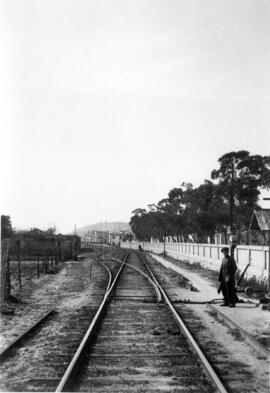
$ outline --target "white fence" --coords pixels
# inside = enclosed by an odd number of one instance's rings
[[[222,247],[228,247],[228,245],[205,244],[185,243],[169,243],[165,242],[165,248],[166,254],[180,260],[187,260],[191,263],[198,262],[203,266],[216,271],[220,269],[221,262],[223,255],[221,252]],[[239,271],[243,271],[250,260],[252,261],[245,275],[246,279],[255,276],[258,281],[264,281],[268,278],[269,266],[269,246],[242,245],[238,245],[235,250],[235,257]],[[144,250],[158,254],[162,254],[164,251],[164,243],[152,242],[154,243],[146,242],[136,242],[122,242],[120,247],[138,249],[140,244]]]

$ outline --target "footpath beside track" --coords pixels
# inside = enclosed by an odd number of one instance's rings
[[[235,326],[229,327],[225,322],[220,320],[208,305],[188,303],[184,301],[188,296],[193,296],[198,299],[201,293],[196,291],[192,283],[183,276],[157,262],[151,255],[145,254],[147,260],[153,270],[172,301],[177,312],[185,322],[186,325],[212,365],[224,384],[230,392],[258,392],[260,393],[269,391],[269,368],[268,364],[269,356],[266,348],[259,350],[255,345],[255,350],[249,345],[236,328]],[[216,306],[214,312],[219,308]]]

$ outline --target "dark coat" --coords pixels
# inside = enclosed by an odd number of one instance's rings
[[[239,300],[236,294],[234,276],[237,269],[237,266],[235,261],[234,258],[228,255],[229,256],[227,256],[223,258],[218,280],[220,281],[219,291],[223,291],[222,292],[224,299],[224,303],[228,305],[230,304],[234,304],[239,301]]]
[[[235,261],[234,258],[229,255],[228,256],[223,258],[222,260],[222,264],[220,270],[218,281],[222,282],[224,281],[225,282],[234,281],[234,276],[237,269],[237,266]]]

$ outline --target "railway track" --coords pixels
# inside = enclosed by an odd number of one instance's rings
[[[75,292],[75,301],[70,296],[70,302],[74,302],[74,307],[65,309],[60,312],[52,313],[48,314],[49,318],[40,321],[36,327],[36,323],[26,331],[19,339],[13,342],[1,353],[0,362],[0,391],[54,391],[70,362],[91,322],[94,318],[108,286],[111,282],[111,274],[102,262],[95,261],[89,265],[91,273],[89,278],[89,282],[93,282],[93,287],[90,295],[85,292],[86,299],[83,306],[77,306],[77,296]],[[118,266],[112,266],[111,271],[118,270]]]
[[[70,325],[70,320],[60,323],[61,316],[57,315],[54,320],[55,326],[62,326],[63,332],[54,343],[53,351],[43,354],[44,367],[38,367],[38,371],[33,369],[32,377],[24,379],[20,375],[21,385],[12,385],[10,391],[57,391],[118,392],[209,392],[261,392],[249,384],[250,375],[243,364],[231,363],[224,348],[210,338],[200,321],[188,306],[181,304],[173,306],[166,292],[170,293],[170,285],[161,286],[155,276],[155,267],[152,263],[151,270],[142,253],[131,252],[123,261],[116,260],[104,262],[102,280],[97,284],[104,295],[103,299],[99,296],[95,307],[84,308],[72,318],[73,324]],[[40,338],[36,337],[31,345],[35,346]],[[105,292],[105,272],[108,279]]]
[[[179,302],[179,295],[177,290],[181,284],[181,276],[179,286],[179,276],[173,271],[156,262],[149,254],[146,258],[150,267],[154,271],[166,292],[173,302],[178,315],[184,320],[185,324],[194,338],[199,344],[202,350],[213,366],[214,369],[229,392],[256,392],[261,393],[269,391],[269,365],[268,367],[269,354],[266,348],[258,350],[257,346],[248,342],[233,325],[229,326],[219,319],[209,306],[205,307],[199,304],[193,304]],[[202,315],[204,314],[211,314],[210,318]]]
[[[227,391],[193,339],[186,336],[189,334],[184,325],[176,314],[166,295],[141,258],[139,254],[132,252],[121,267],[121,272],[107,293],[104,305],[105,309],[103,317],[99,321],[94,335],[89,334],[85,342],[87,347],[78,354],[64,376],[56,391],[121,392],[157,392],[161,391],[180,392],[223,392]]]

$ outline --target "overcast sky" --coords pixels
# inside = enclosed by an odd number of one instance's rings
[[[101,221],[129,220],[133,209],[157,202],[165,197],[170,190],[185,181],[198,185],[210,176],[211,170],[218,167],[217,159],[227,152],[245,149],[252,153],[265,155],[270,153],[270,96],[270,2],[266,0],[110,0],[0,0],[0,39],[1,53],[0,76],[1,182],[1,214],[9,214],[16,228],[56,226],[58,231],[71,232],[76,222],[77,227]]]

